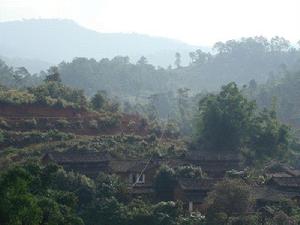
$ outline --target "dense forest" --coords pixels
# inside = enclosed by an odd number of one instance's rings
[[[262,37],[255,37],[229,41],[225,43],[216,43],[214,46],[214,53],[206,52],[199,50],[190,53],[190,65],[186,66],[181,66],[181,57],[180,53],[174,55],[174,64],[167,69],[161,68],[156,68],[150,64],[145,57],[141,57],[136,63],[132,63],[128,57],[116,57],[112,59],[103,59],[98,62],[92,59],[78,58],[68,63],[63,62],[59,66],[63,81],[72,86],[86,90],[88,95],[94,93],[98,90],[105,90],[113,94],[127,97],[134,96],[147,96],[154,93],[173,91],[174,92],[181,88],[190,88],[194,94],[204,90],[210,91],[217,90],[220,86],[232,81],[236,82],[240,85],[246,84],[253,79],[260,83],[266,82],[268,78],[278,76],[286,70],[296,71],[299,67],[299,59],[300,55],[298,50],[290,45],[289,41],[279,37],[274,37],[269,41]]]
[[[289,41],[283,38],[275,37],[269,40],[262,37],[256,37],[228,41],[224,43],[219,42],[214,45],[214,53],[200,51],[190,52],[190,64],[182,67],[180,53],[174,55],[174,65],[166,69],[161,67],[157,68],[150,64],[146,58],[142,57],[135,63],[130,62],[130,57],[118,56],[111,59],[105,58],[98,61],[94,59],[76,58],[69,62],[63,62],[58,65],[58,70],[64,83],[72,87],[84,90],[87,95],[91,96],[100,91],[104,92],[112,98],[117,99],[126,112],[142,114],[151,119],[156,118],[172,121],[186,132],[190,132],[192,120],[195,110],[195,103],[208,92],[215,91],[221,86],[232,81],[236,82],[241,87],[245,85],[245,95],[257,101],[258,106],[262,108],[266,107],[270,109],[275,103],[275,109],[281,121],[289,124],[295,128],[299,127],[298,93],[298,77],[297,73],[300,69],[300,57],[299,50],[291,45]],[[40,84],[46,75],[46,71],[31,75],[23,66],[15,69],[11,68],[1,61],[0,66],[2,75],[1,83],[10,87],[27,87]]]
[[[298,130],[299,128],[299,115],[300,110],[299,103],[299,89],[300,85],[299,78],[300,77],[299,72],[284,71],[280,77],[274,78],[270,78],[265,84],[258,85],[253,79],[245,90],[245,94],[251,99],[255,99],[260,108],[264,108],[265,107],[270,108],[274,108],[277,112],[280,120],[294,127]]]

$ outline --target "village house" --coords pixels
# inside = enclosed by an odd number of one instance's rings
[[[178,178],[175,187],[174,185],[173,199],[182,201],[186,210],[190,212],[205,210],[205,205],[203,204],[208,192],[212,190],[215,184],[223,179],[227,171],[241,169],[241,159],[239,155],[235,154],[227,154],[223,155],[210,153],[199,151],[191,151],[182,157],[167,160],[155,159],[150,160],[128,159],[121,160],[113,158],[110,154],[106,153],[85,151],[68,151],[64,152],[48,152],[42,158],[43,164],[55,163],[64,167],[65,170],[78,172],[86,175],[92,178],[96,178],[100,172],[117,175],[127,184],[131,194],[134,196],[148,197],[154,200],[155,194],[154,187],[155,177],[161,164],[167,165],[174,169],[178,167],[191,165],[198,166],[206,173],[207,177],[199,179],[183,178]],[[272,164],[266,168],[264,174],[267,179],[265,184],[252,187],[253,195],[256,201],[256,207],[259,209],[264,207],[270,203],[279,202],[284,198],[294,199],[300,203],[300,171],[280,164]]]
[[[128,186],[131,191],[132,195],[146,195],[150,196],[154,194],[154,181],[155,177],[160,165],[160,162],[155,160],[146,161],[144,160],[112,160],[109,164],[109,169],[110,173],[118,175]]]
[[[300,195],[300,170],[288,167],[287,165],[281,164],[273,164],[271,165],[265,169],[265,174],[268,180],[267,183],[268,186],[273,188],[274,189],[284,192],[298,192]]]
[[[42,158],[42,163],[44,164],[55,163],[63,167],[67,171],[72,171],[76,172],[81,173],[90,177],[93,178],[97,177],[100,172],[108,172],[108,165],[112,158],[109,154],[105,153],[98,152],[78,151],[70,151],[60,152],[49,152],[45,154]]]
[[[153,195],[154,191],[153,185],[155,176],[160,164],[158,160],[144,161],[146,160],[134,160],[130,159],[126,160],[122,160],[114,159],[110,154],[106,153],[82,151],[69,151],[67,152],[51,152],[45,154],[42,158],[42,163],[44,164],[55,163],[63,167],[67,171],[72,171],[80,173],[88,176],[92,178],[96,178],[100,172],[102,172],[110,174],[114,174],[120,177],[122,181],[126,183],[131,191],[132,195]]]
[[[272,164],[265,168],[265,176],[267,179],[265,185],[261,185],[258,187],[253,188],[254,192],[253,194],[256,200],[256,204],[258,208],[263,207],[268,204],[280,202],[282,200],[287,198],[292,199],[300,203],[300,171],[296,169],[291,168],[285,165],[276,163],[277,164]]]
[[[184,178],[180,178],[182,179],[178,179],[177,184],[174,191],[174,200],[179,200],[183,202],[184,206],[184,208],[190,212],[198,211],[202,211],[204,210],[204,206],[203,204],[208,192],[212,190],[215,184],[221,180],[217,179],[207,178],[198,179]]]
[[[202,171],[206,173],[209,177],[217,178],[221,178],[225,176],[226,172],[232,170],[240,170],[241,168],[241,157],[239,154],[235,153],[222,153],[222,154],[214,152],[203,151],[199,151],[193,150],[195,151],[188,151],[186,154],[184,159],[186,163],[201,167]]]

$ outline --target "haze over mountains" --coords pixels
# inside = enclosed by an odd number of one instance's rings
[[[64,60],[68,61],[76,57],[81,57],[94,58],[98,60],[105,57],[110,58],[117,56],[115,55],[129,56],[132,62],[136,62],[143,54],[151,64],[157,65],[165,67],[174,63],[174,56],[177,51],[182,54],[182,64],[188,64],[188,53],[200,47],[192,46],[182,42],[166,38],[156,37],[133,33],[129,34],[125,33],[100,33],[83,27],[70,20],[48,19],[35,19],[29,20],[5,22],[0,23],[0,41],[1,55],[11,66],[24,66],[33,72],[38,72],[38,70],[47,68],[49,65],[59,63]]]

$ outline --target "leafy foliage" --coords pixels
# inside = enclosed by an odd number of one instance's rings
[[[105,99],[101,93],[101,92],[98,91],[93,97],[92,96],[91,102],[93,109],[98,110],[103,108],[101,107],[103,107],[105,103]]]
[[[198,141],[201,149],[206,149],[219,152],[234,151],[238,152],[245,148],[248,156],[252,160],[259,159],[261,160],[270,157],[281,157],[287,153],[289,144],[289,128],[277,121],[276,112],[265,110],[261,112],[257,112],[256,104],[247,100],[242,94],[234,82],[222,87],[221,93],[215,94],[211,94],[201,100],[199,104],[199,123],[198,127],[199,137]]]
[[[250,188],[243,181],[237,180],[225,180],[216,185],[214,192],[209,194],[208,198],[209,206],[207,216],[207,221],[209,225],[219,224],[225,224],[229,217],[235,215],[242,215],[246,213],[250,209],[251,203],[251,199]]]
[[[249,98],[256,100],[257,104],[259,108],[266,108],[275,110],[280,120],[281,121],[290,125],[296,130],[296,134],[297,134],[299,138],[299,129],[300,125],[299,120],[299,113],[300,107],[299,102],[300,94],[299,96],[300,80],[300,76],[299,72],[293,72],[284,70],[282,75],[278,74],[277,77],[268,80],[268,82],[264,84],[254,86],[249,84],[248,86],[244,91],[245,95]]]
[[[31,164],[20,167],[14,167],[2,173],[0,177],[0,222],[5,225],[24,224],[36,225],[41,224],[73,225],[112,224],[118,225],[122,224],[129,225],[137,225],[142,223],[152,225],[186,225],[193,221],[201,222],[202,221],[185,215],[181,204],[172,202],[162,202],[155,204],[147,203],[137,199],[128,202],[126,199],[127,194],[122,191],[127,188],[118,178],[109,175],[101,174],[95,182],[84,176],[70,172],[68,173],[58,167],[51,165],[44,168]]]
[[[200,142],[203,143],[203,148],[221,152],[224,151],[234,151],[239,149],[243,144],[243,140],[244,142],[252,119],[254,115],[254,104],[246,99],[238,89],[237,85],[235,83],[231,83],[222,87],[221,91],[218,95],[211,94],[201,100],[199,104],[199,124]]]
[[[176,168],[175,170],[175,174],[177,178],[186,178],[197,179],[201,179],[205,176],[204,175],[202,171],[201,167],[199,167],[190,165],[188,166],[181,166]]]
[[[1,173],[0,186],[0,194],[1,198],[0,205],[0,218],[1,224],[26,224],[37,225],[41,223],[48,224],[71,224],[82,225],[83,221],[73,213],[75,209],[66,204],[61,203],[51,194],[57,190],[52,190],[50,185],[51,177],[56,170],[55,168],[49,168],[42,169],[36,166],[30,165],[24,168],[17,167],[9,170],[2,174]]]
[[[8,66],[5,62],[0,59],[0,84],[12,88],[16,88],[27,87],[37,85],[42,81],[41,77],[35,74],[35,75],[30,74],[24,67],[14,68]]]
[[[141,58],[136,64],[131,63],[128,57],[122,57],[118,56],[110,60],[104,59],[97,61],[93,59],[81,58],[76,58],[71,62],[67,63],[63,62],[59,66],[62,80],[68,85],[85,90],[90,97],[99,90],[104,90],[111,94],[117,95],[127,100],[134,96],[143,97],[158,93],[166,93],[170,91],[176,92],[179,88],[189,88],[194,92],[198,92],[204,90],[215,90],[221,85],[234,81],[239,84],[244,84],[253,79],[259,82],[265,81],[269,76],[271,72],[279,71],[283,65],[294,70],[297,66],[299,55],[299,50],[295,49],[288,41],[280,37],[273,37],[270,41],[263,37],[251,37],[238,40],[230,40],[224,43],[220,42],[216,43],[214,47],[214,54],[200,50],[200,49],[190,53],[191,63],[189,66],[181,66],[181,60],[179,51],[176,55],[176,62],[175,69],[170,69],[156,68],[147,62],[146,58]]]
[[[56,103],[57,102],[59,101],[68,103],[68,102],[73,104],[76,106],[86,107],[87,105],[87,101],[85,96],[84,95],[82,90],[70,89],[72,88],[67,87],[59,82],[49,81],[39,86],[30,88],[29,89],[28,91],[36,97],[36,101],[39,103],[47,103],[53,99],[57,99]]]

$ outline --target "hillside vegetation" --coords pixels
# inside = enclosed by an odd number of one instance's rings
[[[298,119],[299,83],[298,62],[299,52],[284,39],[276,37],[268,41],[263,38],[251,38],[215,44],[215,54],[198,51],[190,53],[191,62],[189,66],[181,66],[181,54],[175,54],[175,68],[155,68],[142,56],[137,63],[131,63],[128,57],[117,56],[111,59],[97,60],[84,58],[75,58],[70,62],[64,62],[37,75],[32,75],[24,68],[12,68],[0,60],[0,224],[9,225],[121,225],[275,225],[300,224],[299,183],[299,167],[300,154],[299,141],[294,134]],[[63,157],[55,161],[55,154]]]

